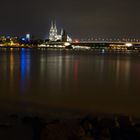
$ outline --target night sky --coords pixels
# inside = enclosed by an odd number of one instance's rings
[[[91,37],[112,38],[136,38],[140,39],[140,0],[1,0],[0,7],[0,35],[16,35],[21,36],[27,33],[30,33],[39,38],[43,38],[48,37],[48,34],[51,20],[55,19],[57,23],[57,27],[60,29],[64,27],[67,32],[72,38],[87,38]]]

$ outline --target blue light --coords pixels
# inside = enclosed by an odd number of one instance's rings
[[[20,64],[21,78],[21,84],[20,82],[21,89],[21,93],[25,93],[27,86],[27,82],[26,84],[27,81],[26,80],[27,76],[31,75],[29,74],[30,72],[30,53],[29,49],[27,53],[27,49],[23,48],[21,50]]]
[[[8,39],[10,39],[10,36],[5,37]]]
[[[25,86],[26,82],[26,56],[24,48],[22,48],[21,53],[21,63],[20,61],[21,65],[21,82],[22,92],[24,92],[26,85]]]
[[[25,50],[25,48],[22,48],[22,55]]]
[[[26,39],[24,38],[21,39],[22,41],[26,41]]]

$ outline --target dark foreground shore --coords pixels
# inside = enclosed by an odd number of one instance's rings
[[[23,115],[17,114],[10,114],[12,113],[5,115],[1,114],[0,119],[0,140],[140,140],[140,123],[139,119],[133,118],[129,116],[117,115],[109,115],[104,116],[102,115],[85,115],[76,117],[68,118],[50,118],[33,115],[21,114]]]

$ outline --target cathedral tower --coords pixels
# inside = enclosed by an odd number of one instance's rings
[[[50,41],[56,41],[57,39],[57,31],[56,22],[53,22],[52,20],[51,25],[50,32],[49,33],[49,37]]]

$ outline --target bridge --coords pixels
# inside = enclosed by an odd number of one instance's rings
[[[88,48],[103,49],[139,49],[140,51],[140,42],[136,41],[130,42],[132,41],[126,42],[128,41],[81,41],[65,42],[60,42],[54,41],[56,42],[46,42],[46,43],[39,46],[40,47],[45,47],[43,48],[49,47],[47,48],[52,47],[56,48],[63,47],[76,48],[76,46],[83,48],[86,47],[84,48],[90,47]]]
[[[88,46],[92,48],[107,48],[114,49],[112,48],[116,49],[118,48],[119,49],[123,48],[136,49],[140,49],[140,42],[133,42],[119,41],[83,41],[79,42],[72,42],[71,45],[78,46]]]
[[[71,44],[123,44],[130,43],[134,45],[135,44],[140,45],[140,42],[138,41],[75,41]]]

